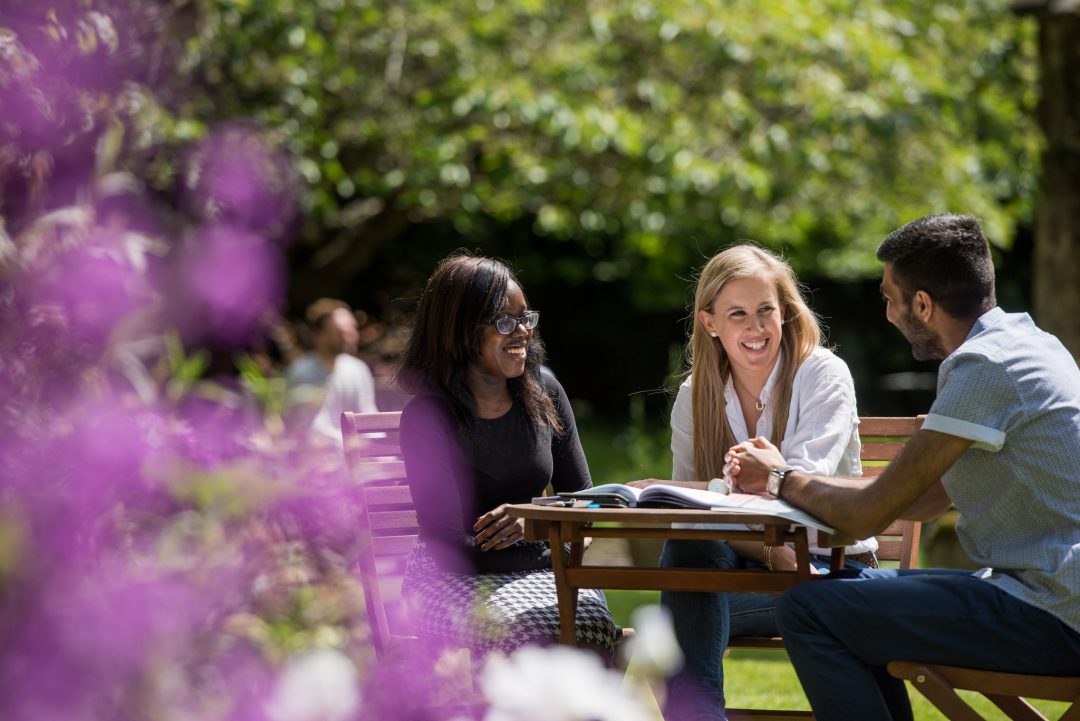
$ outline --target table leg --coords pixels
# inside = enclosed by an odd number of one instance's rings
[[[578,596],[578,589],[570,587],[567,575],[567,562],[563,555],[564,536],[568,535],[568,524],[552,521],[549,526],[549,540],[552,551],[551,555],[559,608],[560,626],[560,643],[570,646],[576,646],[576,616]],[[580,565],[582,555],[580,550],[573,547],[581,544],[571,544],[570,561]]]
[[[841,570],[845,567],[845,547],[841,546],[832,548],[830,562],[830,572],[837,572]]]
[[[807,531],[805,527],[797,527],[795,530],[795,536],[794,541],[797,564],[796,572],[800,581],[808,580],[811,576]]]

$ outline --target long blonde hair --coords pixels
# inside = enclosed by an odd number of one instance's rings
[[[724,453],[736,442],[725,412],[725,386],[732,372],[731,363],[718,338],[711,337],[700,321],[700,310],[711,310],[712,303],[725,284],[732,280],[763,275],[774,280],[782,315],[782,359],[776,387],[769,403],[774,422],[771,442],[780,446],[788,418],[794,377],[799,367],[821,342],[821,331],[817,318],[807,305],[800,291],[793,271],[785,261],[772,253],[753,245],[742,244],[728,248],[714,256],[701,271],[695,289],[693,325],[688,345],[688,357],[692,382],[693,452],[696,481],[721,477]]]

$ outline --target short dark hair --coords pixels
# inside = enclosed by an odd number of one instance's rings
[[[307,307],[305,314],[305,320],[309,328],[315,332],[324,328],[336,310],[343,309],[352,314],[352,310],[347,303],[337,299],[327,298],[320,298]]]
[[[441,261],[428,280],[418,306],[413,330],[404,352],[398,378],[402,387],[412,392],[439,395],[448,402],[463,425],[469,425],[476,416],[475,401],[466,383],[468,365],[480,357],[484,328],[503,310],[510,281],[522,286],[505,264],[497,260],[458,252]],[[535,426],[548,426],[558,433],[563,426],[551,398],[544,389],[540,379],[540,371],[544,358],[543,343],[534,331],[527,347],[525,370],[521,377],[508,380],[511,392]]]
[[[976,218],[971,216],[944,214],[923,217],[908,223],[888,235],[879,245],[876,255],[879,260],[892,266],[893,275],[902,293],[905,302],[909,303],[917,290],[923,290],[953,318],[974,319],[996,306],[994,270],[987,241]]]

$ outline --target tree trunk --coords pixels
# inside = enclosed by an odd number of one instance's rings
[[[1039,120],[1046,137],[1041,192],[1036,214],[1033,284],[1034,288],[1034,315],[1041,328],[1058,336],[1075,358],[1080,359],[1080,13],[1040,13],[1040,40],[1041,92]]]
[[[407,214],[391,206],[358,225],[339,230],[339,236],[336,243],[324,245],[311,257],[294,266],[289,296],[292,308],[302,308],[319,297],[341,298],[347,295],[347,287],[354,277],[368,267],[379,250],[388,242],[401,235],[409,223]]]

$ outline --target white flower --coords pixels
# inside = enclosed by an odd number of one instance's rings
[[[621,675],[604,667],[598,657],[591,653],[563,646],[539,647],[527,646],[515,652],[510,658],[494,654],[488,657],[480,679],[482,692],[491,705],[484,721],[648,721],[650,716],[634,697],[622,689]]]
[[[267,706],[267,712],[272,721],[346,721],[355,715],[360,705],[359,681],[355,665],[340,651],[329,649],[322,649],[309,652],[289,660],[279,677],[273,697]]]
[[[675,634],[669,609],[658,605],[645,605],[635,610],[632,621],[635,632],[626,642],[630,663],[637,672],[648,677],[669,677],[680,669],[683,663],[683,655]]]

